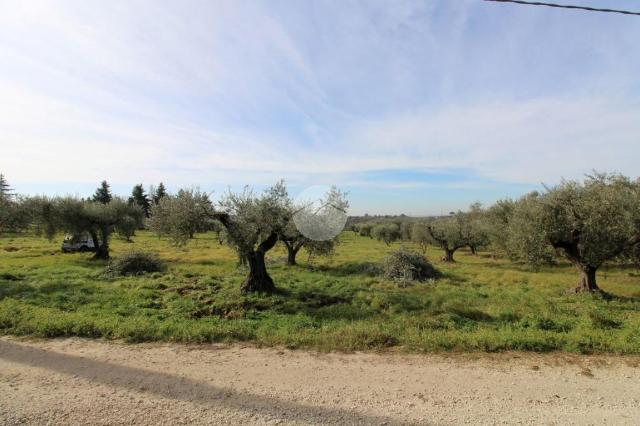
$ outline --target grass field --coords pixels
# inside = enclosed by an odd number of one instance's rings
[[[280,291],[272,295],[240,295],[239,285],[247,271],[236,268],[236,255],[210,235],[199,235],[182,250],[145,232],[139,232],[132,244],[113,239],[112,257],[136,248],[157,252],[168,264],[168,272],[116,279],[104,275],[105,262],[92,261],[89,254],[61,254],[58,241],[52,242],[37,237],[21,235],[0,238],[0,333],[43,337],[76,336],[143,341],[208,342],[227,341],[246,341],[261,345],[279,345],[327,350],[357,350],[396,347],[409,351],[496,351],[509,350],[640,353],[640,275],[636,269],[612,268],[599,272],[599,285],[613,296],[604,300],[601,296],[564,294],[577,282],[577,273],[568,265],[548,268],[536,273],[504,260],[494,260],[484,254],[456,253],[457,264],[437,263],[440,253],[432,248],[427,255],[445,275],[441,280],[400,288],[370,272],[370,267],[394,247],[346,231],[333,258],[317,260],[308,267],[304,251],[299,255],[299,266],[285,266],[285,252],[279,247],[268,253],[269,270]]]

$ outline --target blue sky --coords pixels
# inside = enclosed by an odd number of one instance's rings
[[[88,195],[102,179],[108,179],[117,193],[127,194],[135,183],[154,184],[163,180],[171,190],[192,185],[218,193],[247,184],[260,188],[284,177],[293,195],[310,185],[336,185],[350,192],[352,213],[436,214],[461,208],[476,200],[489,203],[501,197],[517,195],[564,178],[579,178],[594,169],[638,176],[640,153],[640,18],[635,17],[482,2],[478,0],[388,1],[128,1],[0,2],[0,169],[19,192]],[[640,10],[639,0],[570,1],[575,4]]]

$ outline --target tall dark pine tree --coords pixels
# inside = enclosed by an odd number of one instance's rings
[[[139,185],[135,185],[132,191],[132,195],[129,199],[130,204],[138,205],[142,210],[146,218],[150,218],[150,212],[151,204],[149,199],[145,192],[142,184],[137,184]]]
[[[13,190],[9,185],[4,175],[0,173],[0,197],[5,198],[9,198],[10,195],[12,195],[11,192]]]
[[[103,180],[99,189],[98,187],[93,197],[93,201],[98,202],[104,204],[108,204],[112,199],[112,195],[110,191],[110,187],[106,180]]]
[[[164,185],[161,181],[154,194],[152,194],[154,204],[158,204],[161,199],[167,195],[167,193]]]

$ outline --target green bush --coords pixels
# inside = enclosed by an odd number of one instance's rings
[[[141,251],[132,251],[110,262],[106,269],[106,274],[113,276],[142,275],[140,274],[149,273],[162,272],[166,270],[166,267],[163,261],[158,258],[155,254]]]
[[[440,272],[434,268],[428,260],[423,255],[403,247],[393,251],[386,257],[382,260],[381,267],[383,275],[386,278],[394,281],[401,286],[405,286],[413,281],[422,281],[430,279],[435,279],[441,276]]]

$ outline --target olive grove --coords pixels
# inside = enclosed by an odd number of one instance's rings
[[[577,268],[579,276],[576,292],[600,291],[595,275],[604,263],[616,261],[640,265],[640,183],[618,174],[595,174],[580,181],[564,181],[541,192],[531,192],[516,200],[500,200],[485,209],[478,203],[472,204],[466,212],[459,211],[451,216],[417,220],[406,216],[367,216],[356,218],[349,228],[361,236],[374,238],[388,245],[398,240],[411,241],[425,254],[430,244],[444,250],[443,261],[454,262],[454,253],[468,247],[473,254],[486,248],[496,256],[502,255],[536,268],[557,263],[563,257]],[[75,235],[85,233],[94,241],[96,259],[107,259],[110,255],[109,241],[114,231],[128,240],[145,222],[150,230],[159,236],[169,238],[176,246],[184,245],[199,232],[216,231],[220,242],[230,246],[249,270],[241,286],[243,292],[271,292],[275,287],[266,267],[265,256],[279,241],[287,251],[287,263],[294,266],[303,247],[310,257],[331,254],[339,239],[334,235],[330,238],[316,238],[300,228],[297,217],[312,230],[316,223],[323,227],[333,221],[338,224],[340,217],[315,217],[317,206],[307,212],[292,200],[282,180],[259,194],[247,187],[241,192],[227,192],[215,203],[199,189],[182,189],[174,195],[166,193],[163,185],[159,186],[152,204],[140,184],[135,186],[130,202],[111,194],[108,182],[103,181],[91,199],[86,200],[75,197],[23,197],[13,193],[4,176],[0,175],[0,234],[31,229],[50,238],[61,232]],[[333,187],[321,201],[321,207],[334,206],[337,212],[345,212],[348,205],[345,194]]]

